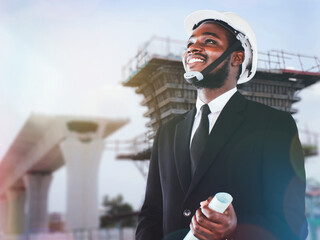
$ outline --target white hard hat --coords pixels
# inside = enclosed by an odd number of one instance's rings
[[[245,58],[242,64],[242,70],[237,83],[240,84],[244,83],[252,79],[256,72],[257,66],[257,44],[255,35],[253,30],[249,24],[242,18],[236,14],[231,12],[220,12],[212,10],[201,10],[194,12],[187,16],[184,23],[187,32],[190,36],[193,31],[195,26],[199,23],[205,20],[216,20],[221,21],[225,23],[237,31],[236,34],[236,39],[240,40],[241,44],[244,49],[245,53]]]

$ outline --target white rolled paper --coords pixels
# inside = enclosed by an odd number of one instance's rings
[[[208,206],[211,210],[218,211],[216,212],[222,213],[225,211],[232,201],[233,199],[231,195],[227,193],[223,192],[218,192],[210,202]],[[192,234],[191,229],[185,237],[184,240],[199,240]]]
[[[220,213],[224,213],[224,212],[230,204],[231,203],[233,199],[231,195],[227,193],[223,192],[220,192],[219,194],[218,192],[210,202],[208,206],[210,209],[216,211]]]

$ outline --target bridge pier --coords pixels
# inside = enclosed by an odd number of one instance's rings
[[[7,202],[8,210],[7,208],[8,213],[7,220],[7,228],[5,233],[8,235],[19,235],[24,233],[25,231],[25,227],[26,215],[24,209],[26,196],[25,198],[25,189],[21,187],[22,188],[10,188],[7,192]]]
[[[7,222],[8,214],[8,202],[7,198],[5,194],[4,193],[1,197],[0,195],[0,233],[2,233],[3,234],[8,232],[8,220]]]
[[[38,172],[40,173],[29,173],[25,175],[23,179],[26,187],[26,193],[27,197],[26,206],[27,222],[26,220],[27,228],[27,233],[34,233],[47,232],[49,227],[48,202],[48,192],[52,178],[51,173],[44,173]]]
[[[98,173],[100,160],[104,147],[104,141],[100,138],[95,138],[89,141],[82,141],[76,138],[70,137],[63,141],[60,146],[65,162],[67,170],[67,199],[66,222],[66,227],[68,230],[85,229],[95,229],[99,227],[98,196]]]

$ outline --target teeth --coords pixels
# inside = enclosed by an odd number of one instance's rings
[[[197,58],[192,58],[187,62],[189,63],[200,62],[204,62],[204,60]]]

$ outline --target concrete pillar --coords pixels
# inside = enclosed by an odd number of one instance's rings
[[[8,230],[7,234],[10,235],[19,235],[24,233],[25,231],[25,223],[26,217],[24,209],[25,203],[25,189],[23,188],[12,188],[7,191],[8,210],[7,229]]]
[[[8,218],[8,202],[6,196],[7,195],[3,195],[1,196],[0,197],[0,236],[8,232],[7,226],[8,224],[7,220]],[[1,236],[0,238],[1,240]]]
[[[23,179],[25,184],[27,197],[26,206],[26,210],[27,218],[26,225],[27,223],[26,229],[28,233],[34,233],[47,232],[49,227],[48,202],[48,192],[52,177],[51,173],[42,173],[29,173],[25,175]]]
[[[88,141],[81,141],[77,138],[73,137],[69,137],[60,144],[60,147],[66,164],[67,172],[67,199],[66,222],[66,228],[70,230],[82,229],[99,228],[98,196],[98,173],[100,160],[104,147],[104,143],[102,139],[95,139]]]

